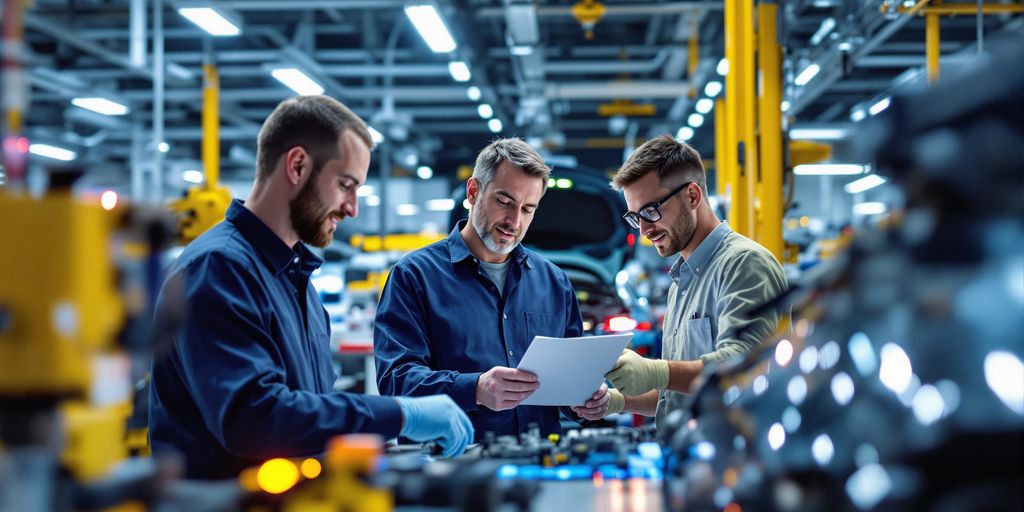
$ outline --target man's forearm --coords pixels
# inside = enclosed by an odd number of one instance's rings
[[[669,373],[669,381],[668,390],[689,394],[691,392],[690,388],[693,381],[704,370],[704,364],[702,360],[698,359],[694,361],[668,361]]]
[[[624,396],[625,400],[624,412],[628,412],[647,416],[653,416],[655,415],[659,398],[659,390],[653,390],[638,396]]]

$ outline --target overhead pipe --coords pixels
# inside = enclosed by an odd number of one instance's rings
[[[292,11],[307,9],[327,9],[338,10],[349,9],[354,10],[377,9],[389,9],[400,8],[405,5],[405,0],[288,0],[286,7]],[[257,11],[280,10],[283,5],[279,2],[269,2],[265,0],[220,0],[219,4],[240,11]]]
[[[665,64],[671,52],[667,49],[660,49],[653,59],[642,61],[606,60],[602,61],[549,61],[544,64],[544,71],[548,74],[610,74],[633,73],[652,73],[660,70]]]
[[[686,93],[690,85],[690,81],[650,81],[635,80],[631,81],[579,82],[552,83],[545,86],[545,95],[550,99],[610,99],[675,98]]]
[[[145,0],[131,0],[130,7],[130,22],[129,31],[130,35],[129,44],[129,63],[136,67],[143,68],[146,64],[146,17],[147,13]]]
[[[164,141],[164,75],[162,71],[164,67],[163,11],[163,0],[153,0],[154,13],[153,18],[153,69],[160,71],[152,74],[153,128],[153,139],[152,143],[153,161],[150,192],[152,201],[158,203],[163,199],[163,154],[159,149],[159,144]]]
[[[150,80],[154,78],[153,70],[142,67],[137,67],[129,59],[102,46],[76,34],[74,30],[64,25],[31,13],[24,13],[25,26],[48,35],[59,41],[63,42],[93,56],[127,70],[133,75]],[[158,14],[154,12],[154,24]]]
[[[602,18],[631,15],[643,16],[654,15],[667,15],[706,11],[723,11],[723,5],[719,2],[695,1],[682,1],[662,4],[606,5]],[[572,6],[538,6],[535,13],[539,17],[572,17]],[[499,7],[479,8],[475,15],[480,18],[504,17],[504,8]]]

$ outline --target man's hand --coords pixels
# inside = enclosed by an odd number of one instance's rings
[[[613,390],[609,390],[606,384],[602,384],[598,390],[592,395],[591,399],[586,402],[581,406],[572,406],[571,410],[586,420],[597,420],[613,412],[609,412],[613,392],[621,399],[621,394]],[[614,412],[621,412],[622,408],[620,405],[618,410]]]
[[[466,415],[448,395],[435,395],[415,398],[403,397],[397,398],[403,417],[403,424],[400,435],[419,442],[437,441],[444,450],[443,455],[448,458],[461,455],[474,438],[474,427]]]
[[[476,403],[495,411],[500,411],[514,408],[541,386],[535,374],[511,368],[498,366],[484,373],[478,379],[476,387]]]
[[[669,374],[668,361],[659,359],[655,360],[645,358],[626,348],[619,357],[615,366],[606,376],[625,396],[637,396],[652,390],[667,389],[669,382]]]

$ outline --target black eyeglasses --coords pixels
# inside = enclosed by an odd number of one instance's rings
[[[631,226],[635,229],[639,229],[641,219],[649,223],[658,222],[661,218],[660,207],[672,197],[693,183],[693,181],[689,181],[678,187],[672,191],[662,199],[656,202],[650,203],[640,208],[639,212],[627,212],[622,216],[627,222]]]

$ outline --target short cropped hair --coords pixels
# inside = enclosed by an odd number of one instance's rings
[[[336,99],[321,95],[293,97],[282,101],[265,121],[259,133],[257,155],[257,176],[264,179],[270,175],[283,155],[296,146],[302,147],[311,155],[314,176],[328,160],[341,158],[338,139],[345,130],[352,130],[372,152],[375,145],[366,123],[348,108]]]
[[[707,198],[706,172],[698,152],[691,146],[674,138],[670,135],[664,134],[646,142],[634,151],[614,176],[611,182],[612,187],[618,190],[635,182],[652,172],[657,172],[661,184],[665,183],[667,178],[681,177],[680,184],[685,181],[692,181],[698,184]]]
[[[521,139],[517,138],[502,138],[494,141],[484,148],[479,154],[476,160],[472,176],[477,182],[481,193],[494,177],[497,170],[503,162],[508,162],[530,176],[541,178],[544,182],[542,191],[546,189],[551,170],[544,162],[539,153],[530,145]]]

